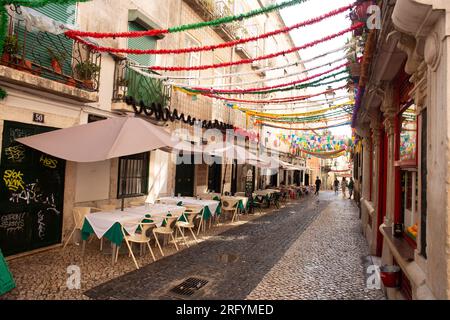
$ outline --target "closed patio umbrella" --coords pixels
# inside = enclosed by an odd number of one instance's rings
[[[17,139],[18,142],[50,155],[66,160],[78,162],[95,162],[146,152],[164,147],[168,147],[184,149],[186,145],[178,138],[163,129],[152,124],[142,119],[133,117],[121,117],[117,118],[113,118],[53,131],[24,138]]]

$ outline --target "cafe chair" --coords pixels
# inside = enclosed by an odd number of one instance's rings
[[[238,204],[240,200],[236,198],[230,197],[222,197],[222,211],[225,216],[227,212],[231,213],[232,217],[231,222],[238,221],[239,219],[239,213]]]
[[[174,232],[178,218],[177,216],[167,216],[165,219],[165,225],[160,227],[158,227],[153,229],[153,234],[155,238],[155,241],[163,257],[164,253],[158,239],[158,234],[167,235],[173,240],[173,243],[177,251],[179,250],[174,237]]]
[[[125,242],[129,250],[129,254],[130,254],[135,264],[137,269],[139,269],[139,266],[132,249],[132,244],[135,243],[142,245],[142,244],[146,244],[150,251],[153,261],[156,261],[153,251],[150,245],[150,237],[147,236],[147,232],[150,228],[154,226],[154,222],[140,222],[139,224],[138,231],[134,234],[130,234],[125,230],[125,226],[130,225],[134,226],[136,224],[127,223],[123,223],[121,228],[123,233]],[[119,251],[120,247],[117,247],[116,256],[116,263],[118,259]]]
[[[86,215],[90,214],[93,211],[100,211],[100,209],[91,207],[74,207],[72,211],[74,222],[74,228],[67,239],[65,245],[64,243],[63,249],[65,248],[73,236],[76,230],[81,230],[83,226]]]
[[[194,208],[195,209],[189,209],[185,211],[184,216],[186,217],[187,221],[178,221],[176,222],[176,226],[181,235],[186,246],[189,247],[189,245],[186,239],[184,231],[186,229],[188,229],[191,233],[194,239],[197,243],[199,242],[193,230],[195,227],[194,219],[195,220],[199,213],[197,210],[199,210]],[[201,207],[200,210],[201,212]]]
[[[264,196],[262,195],[258,195],[254,194],[252,198],[249,199],[251,208],[253,209],[256,208],[258,209],[260,214],[262,214],[263,213],[262,208],[266,205],[266,201]]]

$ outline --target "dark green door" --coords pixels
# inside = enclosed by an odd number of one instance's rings
[[[219,193],[221,192],[222,180],[222,164],[220,163],[214,162],[213,164],[208,167],[208,189],[210,192]]]
[[[231,194],[234,196],[237,191],[238,173],[238,167],[237,160],[234,160],[234,162],[232,166],[232,171],[231,188]]]
[[[5,121],[3,131],[2,155],[0,166],[0,247],[6,257],[8,256],[60,243],[62,231],[65,169],[65,161],[44,154],[15,142],[17,138],[33,135],[54,130],[54,128],[37,126],[14,122]]]
[[[194,196],[194,188],[195,168],[195,164],[189,164],[181,163],[176,166],[175,190],[175,195],[187,196],[190,197]],[[192,158],[191,163],[194,163]]]

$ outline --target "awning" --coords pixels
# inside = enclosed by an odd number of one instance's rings
[[[133,117],[120,117],[118,118],[111,118],[91,123],[53,131],[24,138],[17,139],[17,141],[28,146],[50,155],[66,160],[78,162],[93,162],[102,161],[114,158],[146,152],[164,147],[181,148],[185,148],[186,144],[181,143],[181,140],[163,129],[152,124],[142,119]]]

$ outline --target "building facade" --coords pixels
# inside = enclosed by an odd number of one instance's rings
[[[207,192],[244,192],[246,175],[251,170],[254,177],[254,188],[258,183],[259,169],[250,166],[240,165],[174,164],[168,152],[158,151],[95,163],[76,163],[54,158],[28,149],[14,142],[16,138],[128,114],[136,114],[171,131],[184,129],[183,139],[200,144],[205,142],[194,134],[193,118],[212,123],[208,126],[221,129],[236,128],[249,133],[250,139],[242,139],[241,143],[252,151],[264,129],[255,126],[244,114],[219,100],[186,94],[161,80],[146,76],[137,66],[191,66],[241,60],[292,48],[294,44],[288,33],[235,47],[177,55],[128,55],[101,53],[71,40],[52,28],[54,21],[83,30],[98,32],[115,32],[157,29],[199,22],[233,14],[246,12],[267,5],[268,1],[160,0],[151,1],[137,0],[111,1],[94,0],[76,5],[50,5],[33,10],[26,8],[8,7],[9,23],[7,42],[0,66],[0,85],[8,94],[0,103],[0,129],[2,133],[1,172],[3,185],[0,197],[0,245],[6,256],[14,257],[60,245],[73,225],[72,210],[74,206],[97,206],[113,203],[119,206],[123,197],[125,202],[148,199],[153,200],[163,195],[179,194],[192,196]],[[117,48],[144,49],[182,48],[218,44],[244,37],[256,36],[285,26],[279,13],[269,13],[242,22],[184,32],[162,37],[99,39],[95,44]],[[179,80],[180,85],[195,86],[228,85],[259,81],[276,75],[286,70],[263,71],[279,61],[266,60],[256,63],[218,69],[172,73],[178,76],[191,78]],[[148,106],[159,108],[152,116],[147,116],[125,97]],[[299,70],[304,70],[299,53],[278,57],[285,63],[299,62]],[[171,114],[184,114],[184,119],[171,121],[166,110]],[[249,73],[244,77],[223,75]]]
[[[448,134],[449,91],[447,86],[449,73],[449,23],[450,3],[446,1],[397,0],[393,1],[378,1],[381,11],[381,28],[370,30],[367,40],[362,69],[367,69],[367,77],[355,126],[356,132],[361,141],[354,157],[355,176],[360,184],[362,229],[369,242],[371,253],[381,257],[382,265],[396,265],[400,267],[400,281],[397,288],[384,287],[390,299],[450,299],[450,258],[449,251],[450,229],[448,204],[449,198]]]

